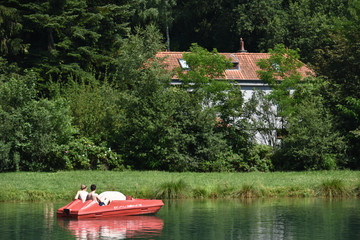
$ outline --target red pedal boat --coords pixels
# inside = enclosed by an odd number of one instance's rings
[[[109,204],[104,206],[100,206],[96,201],[89,200],[84,202],[81,200],[77,199],[73,201],[65,206],[58,209],[57,214],[58,217],[85,218],[96,218],[100,217],[123,216],[153,214],[160,210],[160,209],[164,204],[162,200],[142,199],[132,199],[131,197],[127,197],[126,200],[112,200]]]

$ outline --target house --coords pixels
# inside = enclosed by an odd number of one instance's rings
[[[234,85],[240,86],[245,101],[251,98],[255,90],[262,90],[266,93],[270,92],[271,90],[270,86],[261,80],[256,72],[261,69],[255,64],[261,59],[266,59],[270,57],[270,53],[249,53],[244,48],[244,42],[240,39],[241,48],[238,52],[232,53],[218,53],[225,56],[228,60],[229,58],[233,64],[231,69],[226,69],[223,78],[236,83]],[[170,70],[180,67],[185,70],[189,69],[183,57],[183,52],[176,52],[167,51],[163,52],[158,52],[155,57],[164,58],[164,65]],[[276,144],[276,140],[279,136],[278,135],[279,129],[281,129],[281,121],[275,114],[273,118],[274,123],[268,123],[268,126],[276,126],[271,133],[265,136],[258,132],[254,133],[257,142],[270,145]],[[314,75],[314,72],[305,65],[298,69],[298,71],[303,78],[310,75]],[[170,84],[175,85],[181,84],[181,82],[176,75],[174,75]],[[277,113],[276,108],[274,105],[274,112]]]

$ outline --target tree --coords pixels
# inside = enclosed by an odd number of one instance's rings
[[[61,88],[61,96],[67,99],[73,118],[72,125],[78,129],[78,134],[89,139],[98,145],[107,145],[112,138],[113,132],[115,132],[122,126],[121,115],[122,110],[119,106],[121,92],[108,83],[106,82],[102,82],[96,79],[88,79],[88,81],[78,82],[70,79],[67,84],[63,84]]]
[[[112,68],[109,68],[109,74],[108,78],[121,90],[130,90],[135,88],[139,84],[143,83],[138,82],[142,80],[141,76],[149,59],[152,59],[157,52],[164,48],[164,44],[162,42],[163,38],[157,28],[153,25],[150,25],[143,29],[138,28],[134,30],[134,33],[128,35],[126,39],[123,39],[116,53],[112,62]]]
[[[121,43],[121,39],[125,38],[129,32],[130,28],[128,26],[131,13],[127,4],[113,4],[112,0],[99,2],[97,1],[53,0],[45,1],[10,1],[6,2],[5,6],[13,7],[18,11],[15,13],[22,17],[19,21],[22,27],[18,35],[27,48],[15,58],[8,59],[10,63],[15,60],[23,69],[30,68],[39,73],[43,81],[50,79],[54,81],[66,81],[69,74],[74,79],[85,79],[89,77],[95,72],[99,78],[104,77],[107,68],[111,68],[113,57]]]
[[[334,119],[327,108],[324,105],[324,98],[320,95],[322,82],[320,81],[303,80],[305,81],[299,86],[294,94],[300,99],[296,104],[295,111],[288,119],[287,129],[287,135],[283,137],[281,148],[277,153],[277,157],[274,163],[277,168],[288,170],[331,170],[348,165],[344,157],[345,143],[340,133],[334,126]]]
[[[329,29],[329,36],[331,43],[317,51],[317,71],[327,79],[327,84],[323,92],[326,99],[326,106],[329,108],[336,119],[337,127],[345,138],[349,147],[348,152],[348,158],[350,159],[349,166],[353,168],[359,168],[360,164],[359,155],[360,144],[357,131],[360,125],[359,116],[358,102],[360,98],[360,69],[360,54],[359,50],[360,38],[360,32],[357,26],[360,24],[360,13],[359,0],[349,1],[349,5],[344,18],[338,18],[335,25]]]
[[[187,50],[195,42],[209,50],[213,49],[215,47],[224,51],[233,51],[234,48],[238,47],[238,36],[234,34],[233,29],[234,22],[236,18],[236,13],[233,11],[239,1],[227,0],[200,0],[193,1],[177,0],[177,3],[173,10],[174,21],[171,33],[172,37],[172,49],[181,50]]]
[[[247,43],[247,47],[250,51],[259,52],[265,51],[276,44],[282,43],[286,32],[283,20],[287,17],[286,9],[282,6],[284,1],[280,0],[262,0],[248,1],[240,1],[234,10],[235,14],[233,19],[236,24],[235,33],[245,39]]]
[[[139,73],[134,75],[131,91],[123,91],[121,103],[124,110],[124,127],[117,133],[113,143],[122,154],[126,163],[137,169],[157,169],[175,171],[209,171],[208,164],[213,165],[223,153],[230,147],[228,138],[236,139],[235,131],[228,130],[229,123],[235,123],[235,118],[241,113],[242,97],[240,90],[227,83],[213,79],[223,74],[224,68],[231,65],[229,61],[215,52],[210,53],[204,49],[194,44],[193,53],[184,56],[184,60],[188,61],[192,70],[182,73],[178,73],[185,82],[182,86],[169,86],[171,76],[166,71],[162,64],[155,59],[145,63],[145,67],[138,69]],[[216,120],[223,117],[222,122]],[[233,134],[230,138],[227,133]]]
[[[51,101],[46,99],[36,100],[37,94],[35,87],[36,78],[32,72],[24,76],[17,76],[9,77],[2,75],[3,79],[0,82],[0,139],[1,146],[0,151],[1,158],[0,165],[0,171],[21,170],[39,171],[40,170],[55,170],[64,168],[65,162],[55,158],[54,157],[60,146],[64,144],[67,144],[74,132],[71,122],[70,112],[66,102],[61,98]]]
[[[310,77],[302,79],[297,70],[303,64],[297,59],[299,58],[298,51],[286,49],[283,45],[277,45],[275,49],[270,51],[271,57],[268,59],[259,60],[258,64],[262,70],[259,71],[260,78],[269,84],[273,91],[269,95],[272,100],[277,104],[279,113],[282,118],[287,134],[283,136],[282,143],[274,161],[275,166],[281,169],[292,170],[308,170],[333,169],[344,163],[339,160],[343,156],[344,146],[342,138],[338,132],[334,127],[334,119],[324,107],[324,100],[320,93],[324,84],[321,79],[313,79]]]
[[[221,78],[224,78],[224,73],[227,68],[231,68],[232,65],[229,59],[224,56],[219,54],[215,48],[210,52],[198,45],[194,43],[190,48],[189,53],[184,53],[183,58],[186,62],[189,67],[188,71],[186,71],[182,68],[177,69],[177,74],[179,78],[183,83],[183,87],[187,88],[191,87],[193,90],[198,91],[204,90],[207,92],[212,93],[221,92],[217,90],[226,90],[222,87],[229,88],[229,85],[227,81],[221,81],[225,84],[220,84]]]
[[[15,8],[11,7],[7,7],[3,5],[0,5],[0,52],[2,56],[6,56],[10,58],[14,56],[27,51],[28,45],[24,43],[19,34],[22,28],[22,24],[20,23],[20,19],[19,11]]]
[[[136,0],[130,2],[132,9],[136,9],[132,19],[132,26],[141,26],[145,27],[149,25],[154,25],[159,27],[166,39],[167,50],[170,51],[170,28],[172,24],[174,19],[172,15],[172,9],[176,4],[176,0]]]
[[[262,59],[256,64],[262,69],[258,71],[260,79],[269,84],[272,89],[270,95],[272,99],[278,107],[278,115],[286,119],[288,117],[296,110],[294,108],[295,104],[298,99],[294,98],[290,91],[294,91],[302,78],[298,70],[304,64],[299,61],[299,50],[294,50],[285,48],[284,44],[279,44],[275,46],[274,50],[270,49],[269,52],[271,57],[267,59]]]
[[[232,63],[225,56],[218,53],[216,49],[214,49],[210,52],[196,44],[193,44],[189,53],[184,53],[183,58],[190,69],[177,68],[176,71],[177,75],[182,82],[182,88],[191,91],[194,97],[198,102],[195,104],[201,104],[205,109],[205,107],[214,109],[217,115],[225,126],[235,122],[237,118],[241,115],[242,111],[241,107],[243,102],[242,94],[239,88],[234,87],[233,83],[224,79],[225,70],[232,67]]]

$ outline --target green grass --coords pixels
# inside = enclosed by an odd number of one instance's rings
[[[51,173],[30,172],[0,173],[0,201],[44,201],[71,200],[82,183],[90,186],[93,182],[98,186],[97,192],[108,191],[119,191],[136,198],[243,198],[300,197],[358,197],[360,189],[360,171],[328,171],[306,172],[283,172],[263,173],[259,172],[243,173],[173,173],[157,171],[126,171],[122,172],[114,171],[63,171]]]
[[[345,197],[349,195],[350,193],[349,194],[350,189],[347,188],[342,180],[338,179],[330,179],[332,180],[327,180],[322,183],[320,187],[321,190],[323,195],[324,195],[331,198],[336,197]]]

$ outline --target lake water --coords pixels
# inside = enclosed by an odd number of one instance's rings
[[[166,201],[164,206],[155,216],[139,216],[83,220],[71,220],[57,219],[56,210],[67,203],[64,202],[54,203],[0,203],[0,239],[148,239],[205,239],[209,240],[230,239],[309,239],[360,239],[360,200],[356,199],[344,200],[298,199],[277,199],[271,200],[242,201],[236,200],[180,200]]]

